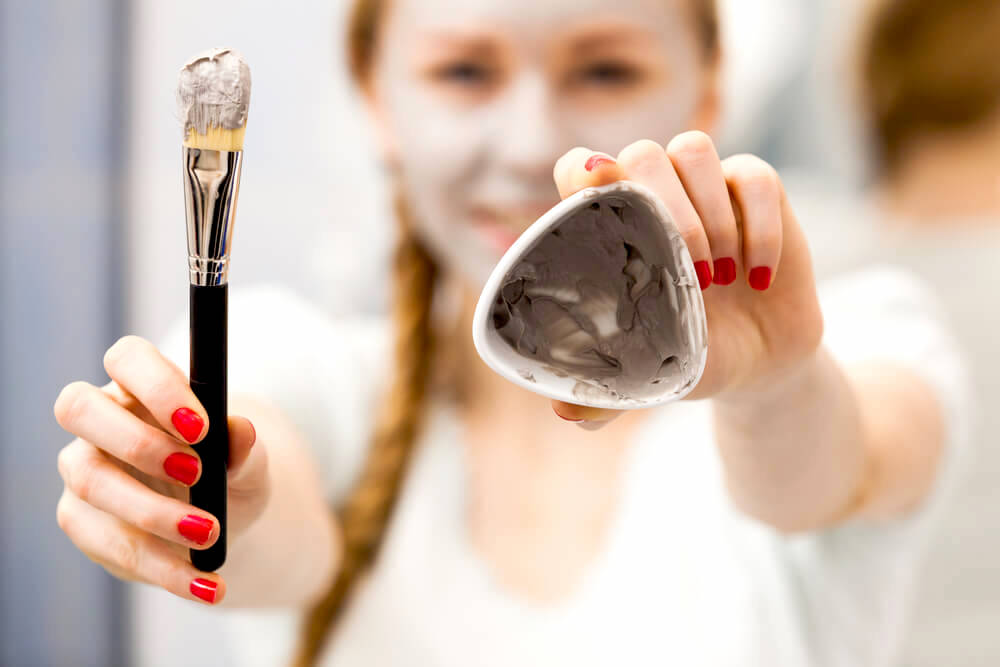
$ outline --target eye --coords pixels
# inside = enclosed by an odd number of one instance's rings
[[[641,76],[640,70],[632,65],[622,62],[604,61],[589,64],[578,71],[576,77],[581,83],[602,86],[619,86],[632,84],[638,81]]]
[[[485,85],[490,82],[495,74],[491,69],[481,64],[470,61],[461,61],[443,65],[436,68],[433,74],[434,78],[440,82],[471,86]]]

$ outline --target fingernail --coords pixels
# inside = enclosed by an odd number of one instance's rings
[[[616,161],[612,158],[608,156],[599,154],[594,154],[585,162],[585,168],[589,173],[602,164],[615,164]]]
[[[761,266],[752,269],[749,274],[748,279],[750,286],[754,289],[760,291],[766,290],[770,286],[772,274],[771,267]]]
[[[200,416],[195,412],[187,408],[180,408],[174,412],[171,418],[172,423],[185,440],[190,443],[194,443],[200,435],[204,427],[204,423]]]
[[[695,262],[695,267],[701,289],[704,290],[708,288],[712,281],[712,274],[711,269],[707,261],[702,260],[702,261]]]
[[[198,475],[199,463],[197,458],[188,454],[178,452],[170,455],[165,459],[163,466],[166,473],[171,477],[187,485],[193,484]]]
[[[600,429],[604,427],[609,422],[605,421],[582,421],[577,425],[581,428],[590,431],[595,431]]]
[[[256,442],[257,436],[255,428],[250,420],[247,420],[250,426],[252,435],[250,445],[251,448]]]
[[[193,515],[186,515],[177,525],[178,531],[183,537],[200,545],[206,543],[210,538],[214,522],[199,516]]]
[[[714,260],[714,267],[715,271],[714,280],[715,284],[722,285],[728,285],[734,282],[736,275],[736,267],[735,260],[730,257]]]
[[[195,596],[209,603],[214,603],[217,592],[217,583],[207,579],[197,578],[190,583],[190,592]]]
[[[579,423],[585,421],[581,418],[582,419],[572,419],[564,416],[557,412],[558,411],[553,410],[554,413],[562,420],[574,423]]]

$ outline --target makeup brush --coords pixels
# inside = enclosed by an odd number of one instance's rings
[[[202,462],[202,476],[190,490],[190,504],[213,514],[220,522],[220,537],[209,549],[190,551],[192,565],[203,571],[215,571],[225,562],[227,539],[227,470],[229,436],[227,422],[227,327],[229,259],[242,162],[242,151],[250,92],[250,71],[241,54],[231,49],[214,49],[191,60],[180,70],[177,92],[179,114],[184,123],[183,168],[189,263],[190,386],[208,414],[209,430],[205,438],[196,446]]]

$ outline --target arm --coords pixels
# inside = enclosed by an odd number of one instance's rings
[[[716,437],[731,497],[743,511],[786,532],[809,530],[854,516],[891,517],[919,503],[931,487],[945,435],[941,410],[925,382],[906,369],[888,364],[868,364],[842,369],[823,347],[814,355],[767,387],[749,387],[714,400]]]
[[[257,443],[251,456],[267,457],[266,498],[259,517],[234,540],[228,560],[219,573],[227,579],[228,591],[223,605],[233,607],[278,606],[305,606],[312,602],[327,589],[336,571],[340,539],[334,516],[322,495],[315,465],[301,436],[280,411],[261,400],[240,395],[232,400],[232,410],[239,414],[250,415],[257,432]]]
[[[594,152],[580,147],[565,154],[554,167],[555,181],[563,198],[582,188],[625,178],[645,184],[661,197],[700,271],[709,339],[707,364],[691,399],[713,399],[716,435],[728,486],[736,504],[746,512],[785,531],[809,530],[854,516],[893,516],[920,501],[930,489],[944,440],[944,410],[941,397],[915,372],[901,366],[868,364],[845,369],[822,346],[824,324],[813,273],[810,249],[777,172],[758,158],[742,154],[721,161],[709,136],[691,131],[674,138],[666,148],[645,139],[624,148],[617,157],[593,161]],[[564,418],[586,420],[590,429],[617,416],[617,412],[553,401],[553,410]],[[852,339],[852,349],[863,351],[871,341]],[[927,353],[937,354],[947,342],[936,340]]]

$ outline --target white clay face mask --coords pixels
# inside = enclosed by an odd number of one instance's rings
[[[438,259],[480,288],[507,247],[534,220],[558,201],[551,170],[562,153],[578,145],[613,154],[633,141],[647,137],[663,142],[687,128],[699,101],[699,48],[684,0],[558,0],[539,2],[528,0],[392,0],[383,31],[375,83],[403,191],[420,234]],[[603,19],[644,32],[666,64],[666,77],[628,103],[597,111],[561,93],[546,56],[563,35],[573,35],[573,25],[600,23]],[[425,81],[413,64],[429,35],[486,36],[507,48],[516,63],[497,94],[478,104],[459,104]]]
[[[472,334],[479,354],[489,366],[513,382],[541,394],[569,402],[618,409],[646,407],[682,398],[698,383],[707,356],[707,329],[702,295],[688,250],[661,203],[650,191],[628,181],[597,188],[589,188],[569,198],[529,228],[501,260],[487,282],[476,308]]]

